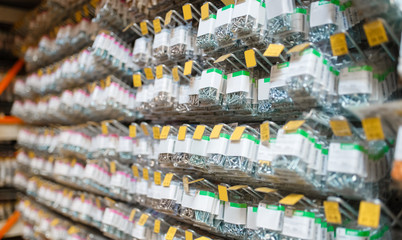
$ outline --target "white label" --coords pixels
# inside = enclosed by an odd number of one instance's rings
[[[240,156],[251,159],[252,158],[254,153],[253,154],[252,149],[254,149],[255,145],[254,147],[255,142],[251,140],[246,138],[243,138],[239,140],[241,141],[232,141],[230,142],[228,147],[227,154],[229,156]]]
[[[176,141],[174,149],[175,154],[176,153],[190,153],[191,146],[192,142],[192,138],[190,137],[186,137],[184,141]]]
[[[280,155],[301,156],[302,152],[302,148],[303,144],[306,139],[301,134],[295,133],[286,134],[283,129],[282,129],[278,131],[278,136],[276,141],[273,145],[272,150],[273,150],[275,154]]]
[[[214,207],[215,209],[216,202],[219,199],[212,197],[213,193],[212,193],[205,191],[199,191],[196,195],[193,202],[193,209],[206,212],[213,213]]]
[[[294,5],[294,1],[290,0],[267,0],[266,3],[267,15],[267,19],[271,19],[283,14],[292,13],[295,6]]]
[[[269,99],[270,89],[271,87],[270,80],[266,79],[259,79],[258,82],[258,99],[259,101],[263,100],[267,100]]]
[[[357,236],[358,230],[351,230],[344,228],[339,227],[337,228],[336,229],[336,239],[339,240],[368,240],[369,238],[369,232],[366,237],[364,236]]]
[[[232,14],[234,9],[233,6],[225,8],[225,10],[221,10],[224,8],[219,9],[217,13],[217,17],[215,23],[215,29],[218,27],[223,26],[221,25],[229,24],[231,20]]]
[[[210,87],[218,89],[218,92],[221,92],[221,88],[223,80],[222,75],[222,74],[215,72],[209,72],[207,73],[208,70],[204,70],[202,73],[201,78],[200,82],[199,80],[198,89],[196,90],[202,89],[208,87]]]
[[[351,94],[360,93],[367,94],[371,93],[371,88],[372,74],[371,72],[362,70],[362,71],[349,72],[348,69],[349,68],[345,68],[341,70],[340,75],[339,83],[338,92],[340,95]]]
[[[145,37],[140,37],[142,38],[138,38],[135,42],[133,53],[134,55],[140,53],[146,53],[147,51],[147,41]]]
[[[165,29],[160,32],[156,34],[155,35],[153,43],[153,49],[155,49],[161,46],[169,46],[170,35],[170,31]]]
[[[313,239],[314,235],[314,222],[315,220],[313,216],[313,218],[302,216],[298,216],[292,215],[294,216],[290,217],[285,216],[284,219],[283,229],[282,233],[283,235],[297,238],[302,239]]]
[[[402,126],[399,126],[398,134],[395,147],[395,152],[394,159],[397,161],[402,161]]]
[[[241,204],[235,203],[225,202],[224,219],[224,221],[230,223],[235,224],[244,225],[246,224],[247,212],[247,204]]]
[[[314,27],[327,24],[337,24],[338,8],[335,4],[333,4],[329,1],[318,1],[320,2],[315,2],[311,3],[310,18],[310,27]]]
[[[169,153],[173,154],[175,152],[173,151],[175,144],[175,139],[169,138],[161,140],[160,139],[158,150],[159,153]]]
[[[257,210],[258,208],[256,207],[248,207],[247,210],[247,219],[246,228],[256,230],[257,228],[256,222],[257,220]],[[255,212],[254,209],[254,208],[255,208]]]
[[[364,177],[364,164],[365,154],[362,152],[356,149],[357,145],[353,144],[339,143],[330,143],[328,157],[328,171],[345,173],[352,174],[357,174]]]
[[[206,157],[207,155],[207,149],[209,141],[204,139],[200,139],[202,140],[193,140],[191,145],[190,152],[191,154],[196,155],[202,156]]]
[[[170,40],[170,46],[173,46],[179,44],[187,44],[187,29],[181,26],[180,26],[173,29],[172,32]]]
[[[284,214],[284,210],[282,206],[269,205],[262,203],[260,203],[258,207],[257,220],[257,224],[256,222],[257,227],[271,230],[276,231],[281,231],[282,229],[283,220]]]
[[[246,75],[240,75],[234,77],[232,76],[227,78],[227,85],[226,94],[237,92],[244,92],[248,93],[249,92],[251,83],[250,82],[250,77]]]
[[[225,155],[229,141],[229,139],[222,137],[215,139],[210,139],[210,143],[208,145],[207,153],[210,154],[218,154]]]
[[[271,80],[270,78],[271,84],[271,88],[280,87],[282,87],[286,85],[286,79],[287,79],[290,68],[289,67],[290,64],[288,63],[284,63],[280,65],[274,65],[271,69]]]
[[[206,34],[213,34],[214,32],[215,18],[211,18],[204,20],[200,20],[199,26],[198,28],[197,37],[202,36]]]

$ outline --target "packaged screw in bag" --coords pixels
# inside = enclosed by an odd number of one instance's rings
[[[211,68],[203,71],[201,75],[201,79],[198,86],[199,90],[199,100],[201,105],[209,105],[218,106],[222,104],[224,92],[223,91],[227,79],[226,75],[224,75],[222,70],[215,68]]]
[[[219,124],[215,125],[210,135],[210,143],[208,144],[207,153],[208,155],[207,166],[209,170],[215,173],[220,172],[225,172],[224,168],[227,157],[226,153],[229,142],[230,137],[232,134],[234,129],[229,126],[225,124]]]
[[[194,133],[195,129],[191,126],[187,124],[183,124],[179,129],[177,137],[177,140],[175,144],[174,149],[175,154],[172,160],[173,160],[173,164],[174,168],[179,168],[179,169],[188,167],[191,155],[190,149],[193,141],[192,137]]]
[[[210,139],[209,136],[211,132],[212,129],[205,125],[198,125],[195,130],[194,132],[193,139],[190,149],[191,156],[189,162],[190,166],[191,165],[198,170],[205,171],[207,171],[206,167],[207,159],[207,150],[209,143]]]
[[[315,42],[319,42],[324,40],[328,40],[330,36],[334,34],[336,31],[340,30],[340,21],[339,16],[340,17],[339,11],[340,11],[339,5],[339,1],[328,1],[322,0],[320,1],[312,2],[310,6],[310,41]]]
[[[220,47],[225,47],[229,45],[233,44],[233,34],[230,29],[230,25],[232,16],[234,10],[234,6],[235,5],[231,4],[222,8],[217,11],[217,17],[215,23],[215,31],[214,29],[215,38],[217,42]]]
[[[216,19],[216,15],[212,14],[211,14],[205,19],[201,19],[198,28],[196,43],[199,48],[204,50],[204,52],[208,52],[213,50],[217,47],[217,43],[215,38],[214,31],[215,23]]]
[[[253,95],[255,87],[255,81],[250,75],[250,71],[240,71],[236,72],[232,72],[226,82],[226,105],[229,110],[244,110],[252,112],[253,108],[252,104],[253,102]]]
[[[163,28],[160,32],[156,33],[155,34],[152,47],[152,52],[153,56],[157,61],[158,64],[164,62],[168,60],[170,56],[170,38],[171,30],[167,28]]]
[[[373,70],[371,66],[363,65],[365,66],[359,66],[349,67],[341,69],[339,77],[339,83],[338,87],[339,101],[343,107],[351,106],[368,105],[370,98],[371,93],[372,95],[373,74]]]
[[[173,160],[172,160],[175,153],[173,150],[174,150],[175,145],[177,137],[177,134],[178,130],[172,126],[168,125],[163,127],[161,133],[158,152],[159,152],[158,161],[159,165],[163,168],[166,168],[173,167]]]
[[[152,39],[147,37],[139,37],[135,42],[133,50],[133,62],[138,65],[141,66],[146,66],[150,61],[152,57],[151,55],[152,45]]]

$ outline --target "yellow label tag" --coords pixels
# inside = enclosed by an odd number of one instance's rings
[[[80,196],[81,202],[84,202],[85,200],[85,195],[82,193]]]
[[[116,204],[116,201],[108,197],[103,198],[111,204]]]
[[[285,124],[283,128],[286,132],[290,132],[295,131],[302,126],[305,122],[305,120],[293,120],[295,121],[290,121],[286,124]]]
[[[149,172],[148,168],[143,168],[142,171],[144,181],[145,180],[149,180]]]
[[[302,51],[311,45],[309,44],[311,43],[303,43],[298,45],[297,45],[292,48],[287,52],[288,54],[293,53],[301,52]]]
[[[346,38],[344,33],[339,33],[331,36],[330,37],[330,42],[333,55],[334,56],[341,56],[349,53],[348,48],[346,41]]]
[[[73,159],[72,160],[70,166],[73,167],[74,167],[77,161],[77,159],[75,158]]]
[[[380,118],[376,117],[372,118],[367,118],[362,120],[362,124],[366,137],[367,140],[369,141],[380,140],[384,140],[385,136],[384,135]]]
[[[324,204],[324,210],[327,222],[329,223],[338,224],[342,224],[342,220],[341,215],[339,210],[339,206],[338,202],[324,201],[323,206]]]
[[[111,161],[113,162],[110,162],[110,171],[113,175],[116,171],[116,165],[115,161]]]
[[[59,223],[59,219],[57,218],[55,219],[53,219],[50,225],[53,227],[57,225]]]
[[[41,69],[40,68],[37,72],[38,76],[42,76],[43,74],[43,70]]]
[[[133,77],[133,86],[136,87],[140,87],[142,86],[141,75],[139,74],[135,74],[131,77]]]
[[[70,191],[68,195],[68,198],[71,199],[72,198],[74,193],[71,191]]]
[[[290,194],[288,195],[279,201],[280,204],[289,205],[293,206],[294,205],[304,197],[304,195],[300,194]]]
[[[150,32],[148,32],[148,27],[146,21],[142,21],[140,24],[141,31],[142,35],[146,35]]]
[[[160,20],[161,19],[157,18],[153,20],[153,25],[155,34],[159,33],[160,31],[161,33],[161,25]]]
[[[270,139],[270,133],[269,124],[270,123],[266,122],[260,125],[260,140],[263,141],[269,141]]]
[[[221,56],[217,59],[213,62],[215,63],[219,63],[223,61],[224,61],[231,56],[231,53],[227,54]]]
[[[167,173],[165,176],[165,177],[162,184],[163,187],[169,187],[172,179],[173,177],[173,173]]]
[[[151,129],[153,129],[153,135],[154,139],[158,140],[159,138],[160,140],[160,128],[156,126],[155,126]]]
[[[160,65],[156,66],[156,78],[159,79],[163,77],[163,65]]]
[[[83,8],[84,15],[87,17],[89,16],[89,12],[88,5],[84,5]]]
[[[185,177],[184,175],[183,180],[183,187],[185,192],[188,193],[189,191],[189,181],[188,177]]]
[[[129,217],[129,221],[133,221],[135,216],[136,211],[137,210],[133,209],[132,210]]]
[[[200,237],[194,240],[210,240],[212,239],[204,236],[203,236],[201,237]]]
[[[173,240],[177,230],[177,228],[170,226],[165,238],[167,240]]]
[[[201,179],[197,179],[189,182],[189,184],[191,184],[205,180],[204,178],[199,178]]]
[[[149,136],[149,132],[145,124],[141,123],[141,125],[140,125],[142,130],[144,134],[144,135]]]
[[[101,79],[103,80],[100,80],[100,85],[103,90],[105,87],[105,80]]]
[[[82,15],[81,11],[77,11],[76,13],[75,11],[75,19],[77,22],[81,21],[82,17]]]
[[[208,18],[209,16],[209,4],[208,2],[204,4],[203,4],[201,8],[201,19],[204,20]]]
[[[28,157],[32,159],[33,157],[34,159],[35,155],[33,151],[29,151],[28,153]]]
[[[108,76],[105,81],[106,88],[107,87],[109,87],[111,83],[111,76]]]
[[[225,6],[233,4],[235,4],[235,0],[221,0],[225,5]]]
[[[54,156],[52,155],[53,156],[49,156],[48,161],[51,163],[55,162],[54,161]]]
[[[170,25],[172,13],[172,10],[171,10],[167,12],[165,16],[165,24],[163,25],[167,26],[169,23]]]
[[[189,4],[184,5],[182,6],[183,16],[184,20],[190,20],[194,17],[192,17],[191,5]]]
[[[170,126],[164,126],[162,129],[160,136],[160,139],[167,139],[168,135],[170,131]]]
[[[160,224],[161,224],[160,220],[156,219],[154,222],[154,231],[155,233],[159,233],[160,231]]]
[[[245,129],[245,127],[243,126],[238,126],[240,127],[236,127],[230,138],[231,141],[238,141],[240,140]]]
[[[139,171],[137,166],[136,165],[132,165],[132,170],[134,177],[139,178]]]
[[[198,125],[195,130],[193,135],[193,139],[197,140],[201,140],[205,130],[206,126],[204,125]]]
[[[95,8],[96,8],[96,7],[99,2],[99,0],[91,0],[90,3],[90,5]]]
[[[193,60],[190,60],[186,62],[184,68],[183,74],[186,76],[191,74],[193,65]]]
[[[273,189],[265,187],[258,187],[260,188],[256,188],[255,191],[265,193],[269,194],[268,193],[276,192],[278,190],[274,189]]]
[[[186,230],[185,233],[185,240],[193,240],[193,233],[189,231]]]
[[[367,226],[367,227],[376,228],[378,227],[380,219],[381,207],[379,204],[372,203],[364,201],[361,201],[360,203],[358,219],[358,225]]]
[[[108,133],[107,123],[106,122],[102,122],[101,124],[101,128],[102,134],[107,135]]]
[[[134,125],[130,125],[129,128],[129,137],[134,138],[136,137],[136,126]]]
[[[161,172],[155,171],[154,174],[154,183],[157,185],[161,185]]]
[[[222,201],[228,202],[229,201],[228,196],[227,187],[220,185],[218,185],[219,200],[220,199]]]
[[[270,44],[266,50],[263,55],[267,57],[279,57],[284,49],[285,46],[281,44]]]
[[[178,71],[178,67],[174,67],[172,70],[172,75],[175,82],[179,81],[180,79],[180,77]]]
[[[73,226],[71,226],[68,230],[67,234],[68,233],[70,235],[75,234],[79,232],[79,229],[77,227]]]
[[[144,72],[146,76],[146,79],[149,80],[153,80],[154,78],[154,76],[151,68],[144,68]]]
[[[25,200],[24,203],[24,205],[27,207],[31,205],[29,204],[31,204],[29,200]]]
[[[246,62],[247,69],[248,68],[252,68],[256,66],[257,64],[255,56],[255,51],[252,49],[250,49],[246,51],[245,50],[244,54]]]
[[[143,226],[145,224],[149,217],[148,215],[144,213],[144,214],[141,215],[139,221],[138,220],[138,225]]]
[[[99,198],[97,198],[95,199],[95,203],[97,207],[97,208],[101,208],[101,204]]]
[[[178,140],[180,141],[184,141],[186,136],[187,126],[180,126],[178,134]]]
[[[341,137],[346,136],[351,136],[352,134],[351,130],[347,121],[348,120],[330,120],[330,126],[335,136]]]
[[[219,138],[223,125],[221,124],[217,125],[215,125],[210,135],[210,139]]]
[[[236,186],[232,186],[227,189],[228,190],[238,190],[248,187],[247,185],[234,185]]]
[[[363,27],[370,47],[373,47],[389,41],[383,24],[381,20],[377,20],[364,24]]]

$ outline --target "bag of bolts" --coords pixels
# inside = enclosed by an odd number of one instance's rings
[[[131,181],[130,177],[132,170],[126,166],[121,164],[116,161],[112,161],[111,163],[110,161],[110,168],[112,176],[111,175],[110,189],[112,193],[124,199],[129,199],[130,197],[128,194],[129,189],[128,188]]]
[[[171,74],[169,74],[165,73],[161,78],[155,78],[154,85],[154,92],[153,90],[154,95],[152,103],[154,109],[169,107],[173,104],[173,92],[174,86],[172,85],[178,85],[178,83],[177,82],[173,82],[173,78]]]
[[[152,38],[142,37],[136,40],[134,45],[133,52],[133,62],[136,64],[140,66],[146,66],[150,61],[152,57],[151,55],[152,45]]]
[[[164,126],[162,129],[161,138],[159,142],[158,151],[159,155],[158,156],[158,163],[160,167],[165,168],[169,168],[173,167],[172,162],[173,164],[172,158],[173,160],[174,152],[174,148],[177,138],[177,129],[172,126]],[[162,136],[166,131],[168,132],[168,136]]]
[[[199,171],[207,171],[207,164],[206,166],[207,160],[207,150],[209,143],[210,139],[209,136],[211,132],[211,128],[205,125],[198,125],[195,131],[190,149],[191,156],[189,162],[189,164]],[[201,132],[202,130],[202,134],[198,134]]]
[[[237,127],[232,134],[230,142],[228,146],[227,153],[227,158],[224,166],[225,170],[236,174],[238,178],[245,177],[254,176],[256,172],[256,163],[257,149],[259,142],[259,132],[253,128],[245,125],[246,126]],[[238,137],[240,139],[233,140],[234,137]]]
[[[229,77],[226,82],[226,105],[229,110],[244,110],[249,112],[253,112],[253,99],[256,94],[254,94],[254,89],[256,90],[255,84],[255,80],[250,76],[250,72],[246,71],[239,71],[228,75]]]
[[[339,30],[340,30],[341,26],[341,20],[342,15],[339,14],[340,9],[339,5],[339,1],[333,1],[320,0],[322,1],[312,2],[310,6],[310,35],[309,37],[311,42],[320,42],[324,40],[329,40],[329,37]]]
[[[191,29],[191,26],[180,25],[172,29],[170,36],[170,54],[171,58],[175,60],[192,59],[192,58],[194,54],[194,31],[192,27]]]
[[[174,147],[174,151],[175,153],[172,160],[173,167],[179,169],[183,168],[184,169],[189,167],[189,163],[191,155],[190,151],[193,140],[192,137],[194,133],[195,129],[191,126],[186,124],[182,126],[179,129],[177,140]]]
[[[139,177],[137,177],[136,186],[136,193],[134,196],[135,201],[143,205],[147,203],[147,200],[149,203],[148,197],[148,193],[151,189],[151,181],[149,181],[150,176],[149,169],[147,168],[142,168],[138,165],[136,164],[134,168],[136,167],[139,171]]]
[[[234,5],[230,4],[218,10],[216,19],[214,29],[215,38],[220,48],[221,47],[225,47],[234,43],[233,40],[233,34],[230,29],[230,25],[232,16],[234,9]]]
[[[295,55],[293,55],[290,61],[290,70],[287,76],[287,85],[288,89],[287,91],[292,99],[299,109],[303,109],[305,108],[309,109],[317,105],[316,100],[312,95],[314,83],[320,81],[321,73],[323,66],[323,60],[320,53],[316,49],[310,48]]]
[[[290,62],[286,62],[282,63],[276,65],[271,68],[271,73],[269,93],[269,101],[271,104],[272,112],[267,109],[269,113],[273,112],[282,111],[286,108],[289,112],[294,106],[293,101],[288,94],[287,90],[286,81],[287,77],[290,72]]]
[[[314,82],[312,91],[312,95],[317,99],[318,105],[322,107],[326,111],[335,113],[339,111],[339,103],[337,91],[339,72],[333,67],[328,65],[328,61],[324,60],[322,69],[321,76],[318,80]]]
[[[247,221],[247,204],[242,201],[238,202],[238,201],[231,200],[234,202],[225,202],[224,213],[224,221],[222,225],[222,229],[224,234],[230,237],[238,239],[242,239],[245,237],[246,229],[245,229]]]
[[[339,77],[338,91],[340,104],[344,107],[365,105],[369,104],[371,94],[373,93],[373,70],[371,66],[364,65],[362,66],[357,66],[349,67],[341,69]]]
[[[210,136],[210,142],[208,145],[207,152],[208,158],[207,162],[207,166],[210,171],[214,173],[221,173],[225,172],[224,168],[227,157],[227,147],[229,143],[230,136],[232,135],[234,129],[229,126],[225,124],[217,124],[214,128]]]
[[[227,76],[223,74],[222,70],[215,68],[210,68],[212,69],[203,70],[200,81],[198,86],[199,92],[198,91],[199,101],[201,105],[209,105],[218,106],[222,105],[224,93],[223,89],[225,89]]]
[[[165,28],[160,31],[161,32],[156,33],[154,39],[152,47],[152,53],[154,58],[159,62],[164,62],[168,60],[170,56],[169,57],[170,51],[170,29]]]
[[[153,142],[149,134],[151,131],[147,124],[144,123],[140,125],[143,127],[141,132],[137,131],[138,135],[137,136],[133,142],[133,149],[132,153],[134,157],[134,161],[137,163],[141,164],[143,166],[147,166],[150,155],[152,155],[153,149]],[[138,129],[138,127],[135,128]],[[143,130],[145,129],[146,131]]]
[[[258,83],[257,87],[258,93],[258,98],[257,103],[258,101],[258,107],[257,109],[258,113],[262,114],[271,112],[272,111],[272,106],[270,100],[270,78],[268,77],[266,78],[264,78],[258,79]]]
[[[219,204],[219,201],[217,192],[211,191],[213,189],[203,190],[206,188],[204,187],[200,189],[199,188],[193,200],[192,207],[194,214],[194,220],[196,225],[200,225],[206,227],[210,227],[214,228],[214,220],[217,215],[216,208]]]
[[[214,31],[215,23],[216,19],[216,15],[212,14],[210,14],[208,18],[203,20],[201,18],[199,25],[197,34],[196,43],[199,48],[204,50],[204,52],[208,52],[213,50],[217,47],[217,43],[215,38]]]
[[[180,182],[175,179],[170,182],[169,186],[160,186],[160,191],[156,193],[161,195],[160,196],[160,200],[161,199],[156,209],[164,213],[170,214],[174,214],[176,210],[178,207],[178,205],[176,197],[178,191],[181,186],[180,187]]]
[[[261,31],[265,29],[265,11],[266,13],[265,5],[262,1],[254,0],[245,0],[241,1],[239,0],[235,6],[232,15],[231,19],[230,28],[231,32],[235,35],[236,39],[243,39],[247,43],[255,43],[260,41]]]

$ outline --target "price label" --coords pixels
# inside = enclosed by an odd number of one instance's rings
[[[289,195],[285,197],[279,201],[280,204],[293,206],[294,205],[304,197],[304,195],[300,194],[289,194]]]
[[[201,10],[201,19],[204,20],[208,18],[209,16],[209,3],[206,3],[202,5]]]
[[[301,52],[302,51],[311,45],[309,44],[311,43],[303,43],[298,45],[297,45],[292,48],[287,52],[288,54],[293,53]]]
[[[172,179],[173,177],[173,173],[167,173],[165,176],[164,180],[162,184],[163,187],[169,187]]]
[[[96,198],[95,201],[96,207],[100,209],[101,208],[101,204],[99,198]]]
[[[195,130],[193,135],[193,139],[197,140],[201,140],[205,130],[206,126],[204,125],[198,125]]]
[[[145,224],[149,217],[148,215],[144,213],[144,214],[141,215],[139,221],[138,220],[138,225],[143,226]]]
[[[142,35],[146,35],[150,32],[148,32],[148,27],[146,21],[142,21],[140,24],[141,31]]]
[[[159,233],[160,231],[160,224],[161,224],[160,220],[155,220],[154,225],[154,231],[155,233]]]
[[[229,201],[228,196],[227,187],[220,185],[218,185],[219,200],[220,199],[222,201],[228,202]]]
[[[362,120],[362,124],[366,137],[367,140],[370,141],[380,140],[384,140],[385,136],[384,135],[380,118],[376,117],[372,118],[367,118]]]
[[[370,227],[373,228],[377,228],[379,224],[380,219],[381,207],[379,204],[371,203],[372,202],[361,201],[360,203],[358,219],[358,224],[364,226]]]
[[[180,141],[184,141],[186,136],[186,134],[187,126],[180,126],[178,134],[178,140]]]
[[[335,224],[342,224],[342,220],[341,215],[339,210],[339,206],[338,202],[336,202],[324,201],[324,210],[327,222]]]
[[[174,67],[172,70],[172,75],[175,82],[179,81],[180,79],[178,71],[178,67]]]
[[[282,128],[287,132],[291,132],[295,131],[302,126],[305,122],[305,120],[296,120],[294,121],[290,121]]]
[[[146,126],[146,124],[142,123],[141,122],[141,126],[140,124],[142,130],[144,134],[144,135],[149,136],[149,132]]]
[[[134,177],[139,178],[139,171],[137,166],[136,165],[132,165],[132,170]]]
[[[154,78],[154,76],[151,68],[144,68],[144,72],[146,76],[146,79],[149,80],[153,80]]]
[[[231,56],[231,53],[227,54],[226,54],[220,57],[213,62],[215,63],[219,63],[223,61],[224,61]]]
[[[162,129],[160,136],[160,139],[167,139],[170,129],[170,126],[164,126]]]
[[[135,74],[131,77],[133,77],[133,86],[136,87],[140,87],[142,86],[141,75],[139,74]]]
[[[185,240],[193,240],[193,233],[189,231],[186,230],[185,233]]]
[[[260,125],[260,137],[261,141],[269,141],[270,139],[270,133],[269,124],[270,123],[266,122]]]
[[[237,190],[235,191],[248,187],[247,185],[234,185],[236,186],[232,186],[227,189],[232,191],[233,190]]]
[[[59,223],[59,219],[58,218],[54,218],[56,219],[53,219],[50,225],[53,227],[55,226]]]
[[[330,36],[330,42],[333,55],[334,56],[340,56],[345,55],[349,53],[345,35],[344,33],[340,33]]]
[[[136,213],[136,211],[137,210],[133,209],[132,210],[129,217],[129,221],[133,221]]]
[[[85,202],[85,195],[82,193],[80,196],[81,202]]]
[[[161,172],[156,171],[155,173],[154,171],[154,183],[157,185],[161,185]]]
[[[144,181],[145,180],[149,180],[149,172],[148,168],[143,168],[142,171]]]
[[[250,49],[246,51],[245,50],[244,54],[246,62],[247,69],[248,68],[252,68],[256,66],[257,64],[255,56],[255,51],[252,49]]]
[[[185,192],[188,193],[189,193],[189,181],[188,177],[183,177],[183,187]]]
[[[163,77],[163,65],[158,65],[156,68],[156,78],[159,79]]]
[[[193,64],[193,60],[190,60],[186,62],[184,68],[183,75],[188,76],[186,75],[191,75]]]
[[[194,17],[192,17],[191,5],[189,4],[184,5],[182,6],[183,16],[184,20],[190,20]]]
[[[233,4],[235,4],[235,0],[221,0],[225,5],[225,6]]]
[[[101,128],[102,134],[107,135],[108,133],[107,123],[106,122],[102,122],[101,124]]]
[[[157,18],[153,20],[153,25],[155,34],[159,33],[160,31],[161,33],[161,25],[160,20],[161,19]]]
[[[113,162],[110,162],[110,171],[113,175],[116,171],[116,165],[115,161],[111,161]]]
[[[381,20],[377,20],[364,24],[363,27],[370,47],[373,47],[389,41],[386,32],[382,21]]]
[[[75,158],[73,159],[72,160],[72,161],[70,165],[72,167],[74,167],[77,161],[77,159]]]
[[[68,230],[67,234],[68,233],[70,235],[74,234],[79,232],[79,229],[77,227],[73,226],[71,226]]]
[[[160,131],[159,127],[155,126],[153,128],[153,135],[154,139],[158,140],[159,138],[160,140]]]
[[[80,22],[82,19],[82,15],[81,11],[77,11],[76,13],[75,11],[75,18],[76,22]]]
[[[136,137],[136,126],[134,125],[130,125],[129,128],[129,137],[134,138]]]
[[[106,87],[109,87],[111,83],[111,76],[108,76],[105,81]]]
[[[171,21],[172,11],[173,10],[171,10],[167,12],[165,16],[165,25],[164,23],[165,26],[169,25]]]
[[[167,240],[173,240],[177,230],[177,228],[170,226],[165,238]]]
[[[243,133],[245,129],[245,127],[243,126],[238,126],[240,127],[236,127],[230,138],[231,141],[236,141],[240,140]]]
[[[215,125],[210,135],[211,140],[212,139],[217,138],[219,138],[223,125],[221,124],[217,125]]]
[[[279,57],[282,52],[283,51],[285,46],[281,44],[270,44],[266,50],[263,55],[267,57]]]
[[[265,187],[259,187],[261,188],[256,188],[255,191],[264,193],[268,193],[267,194],[272,192],[276,192],[278,190],[274,189],[273,189]]]
[[[88,5],[84,5],[83,8],[84,15],[87,17],[89,16],[89,12]]]
[[[351,136],[352,134],[351,130],[347,121],[348,120],[331,120],[330,123],[331,128],[334,134],[335,135],[340,137],[347,136]]]

